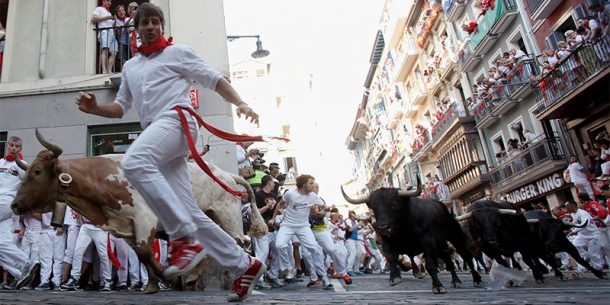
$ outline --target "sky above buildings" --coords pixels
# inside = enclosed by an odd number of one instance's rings
[[[321,154],[321,160],[317,170],[311,173],[321,185],[320,195],[329,203],[343,201],[339,188],[340,184],[351,178],[352,159],[346,149],[345,142],[354,121],[358,104],[362,99],[365,78],[370,66],[369,61],[384,2],[380,0],[321,0],[299,1],[271,0],[260,1],[242,0],[224,0],[227,35],[260,35],[263,47],[271,52],[272,74],[292,74],[309,73],[313,75],[314,83],[313,92],[314,98],[311,106],[318,109],[320,130],[324,131],[316,148],[311,146],[312,153]],[[229,43],[229,60],[234,62],[246,59],[255,48],[255,40],[241,39]]]

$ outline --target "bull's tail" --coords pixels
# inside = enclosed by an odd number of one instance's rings
[[[251,203],[252,219],[251,217],[250,235],[254,237],[259,238],[267,234],[268,231],[267,226],[263,218],[258,209],[255,198],[254,192],[250,184],[242,177],[236,174],[232,174],[234,181],[238,184],[243,186],[247,191],[249,198],[249,202]],[[248,233],[247,231],[243,233]]]

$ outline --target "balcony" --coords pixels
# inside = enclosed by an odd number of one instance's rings
[[[525,149],[507,159],[498,161],[500,164],[490,170],[490,181],[496,192],[501,188],[510,182],[520,178],[526,178],[534,176],[542,171],[555,171],[559,168],[564,168],[567,164],[567,157],[563,149],[560,144],[558,137],[546,138],[540,136]]]
[[[456,22],[462,15],[467,6],[466,4],[467,0],[455,0],[451,1],[446,1],[445,7],[444,7],[447,20],[447,21],[452,22]]]
[[[531,18],[534,20],[541,20],[545,19],[550,16],[555,9],[560,5],[561,5],[563,1],[551,0],[528,0],[529,7],[532,13]]]
[[[416,137],[412,143],[411,148],[412,146],[412,153],[415,155],[422,151],[423,148],[428,145],[430,141],[430,137],[428,129],[425,128],[420,125],[416,125],[416,133],[417,133]],[[413,157],[414,161],[417,158]]]
[[[476,66],[481,62],[482,56],[480,55],[475,56],[474,51],[472,47],[471,41],[469,40],[465,40],[462,46],[458,52],[458,56],[461,67],[462,72],[469,72],[473,71]]]
[[[608,92],[608,82],[604,80],[610,72],[610,37],[605,36],[591,45],[584,45],[579,48],[569,56],[557,64],[552,71],[546,73],[542,76],[537,84],[538,89],[537,106],[534,112],[540,120],[546,117],[555,118],[555,114],[561,107],[564,113],[570,113],[569,106],[578,107],[583,102],[567,98],[567,96],[581,92],[599,81],[601,92],[591,92],[592,98],[598,98],[603,94]]]
[[[366,137],[366,133],[368,130],[369,124],[368,120],[364,117],[360,117],[356,122],[356,127],[355,131],[354,136],[353,136],[355,140],[364,140]]]
[[[421,105],[426,99],[428,95],[427,90],[416,89],[416,87],[412,93],[412,104],[415,105]]]
[[[436,124],[433,125],[431,133],[432,143],[436,143],[454,124],[458,120],[460,125],[463,119],[464,121],[473,120],[473,118],[466,115],[466,112],[462,109],[461,111],[457,109],[456,104],[452,104],[447,110],[441,117]]]
[[[413,117],[417,114],[421,107],[418,105],[411,104],[406,107],[406,113],[403,115],[406,116],[407,118],[411,118]]]
[[[394,77],[394,82],[400,82],[405,80],[415,64],[420,53],[419,49],[415,46],[415,40],[407,35],[403,35],[403,37],[400,42],[396,50],[397,56],[397,68]]]
[[[99,38],[96,44],[97,53],[96,54],[96,74],[120,73],[124,64],[127,60],[133,56],[131,48],[129,46],[129,26],[123,26],[121,27],[97,28],[93,30],[96,32],[96,37],[101,37],[106,41],[112,41],[111,45],[116,47],[115,55],[109,54],[106,52],[102,53],[102,48],[100,47]],[[120,84],[120,77],[112,79],[112,85],[118,87]],[[121,35],[124,35],[125,40],[121,43]],[[121,33],[118,36],[114,33]]]
[[[494,3],[494,9],[486,11],[486,14],[478,19],[478,24],[476,33],[471,34],[471,40],[475,56],[479,55],[483,55],[488,51],[503,32],[518,16],[518,8],[515,0],[496,0]]]

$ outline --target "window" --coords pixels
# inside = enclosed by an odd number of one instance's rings
[[[96,38],[96,74],[113,73],[121,72],[122,67],[127,60],[132,57],[130,45],[131,39],[129,25],[115,25],[114,23],[104,22],[99,26],[95,22],[93,26],[93,32]],[[118,16],[118,9],[121,5],[125,12],[125,17],[130,17],[129,3],[136,2],[140,4],[149,1],[119,0],[113,0],[109,10],[113,16]],[[102,6],[102,0],[97,0],[97,7]],[[117,51],[108,53],[108,47],[113,48]],[[100,41],[104,43],[105,48],[101,48]],[[90,16],[92,11],[86,16]],[[115,29],[110,28],[115,27]]]
[[[514,138],[519,140],[521,142],[525,142],[524,129],[523,125],[524,127],[523,121],[521,117],[520,117],[508,125],[509,128],[510,138]]]
[[[284,166],[287,170],[287,174],[286,179],[288,181],[294,181],[298,175],[298,170],[295,157],[287,157],[285,158],[284,159]]]
[[[7,138],[7,133],[5,132],[0,132],[0,157],[4,157],[6,152]]]
[[[143,131],[138,123],[134,123],[130,124],[113,125],[91,126],[89,128],[89,135],[87,145],[88,149],[87,156],[94,156],[113,153],[125,153],[131,144],[139,135]]]
[[[568,30],[576,30],[575,19],[571,16],[567,17],[560,25],[555,28],[545,40],[547,47],[551,49],[557,49],[557,42],[560,41],[565,40],[564,32]]]

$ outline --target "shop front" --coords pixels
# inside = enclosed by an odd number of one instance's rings
[[[542,204],[551,208],[564,204],[568,200],[572,199],[571,189],[570,184],[565,182],[563,178],[562,171],[557,171],[539,178],[531,182],[514,188],[506,192],[502,197],[502,199],[515,204],[519,207],[528,210],[532,209],[533,205]]]

